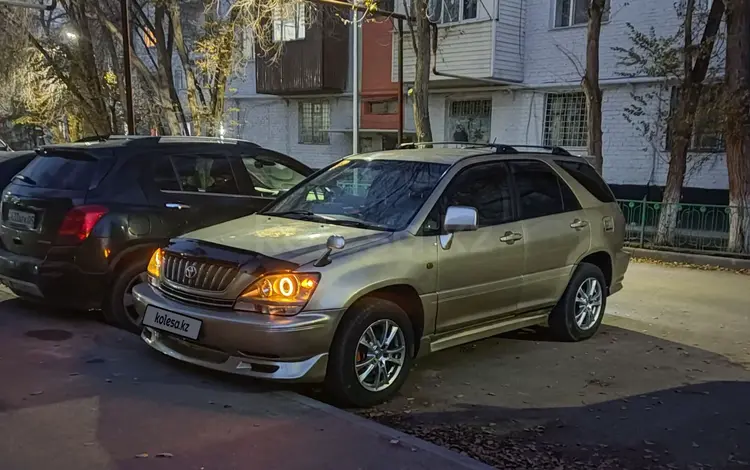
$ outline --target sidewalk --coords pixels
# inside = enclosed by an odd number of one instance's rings
[[[113,329],[85,317],[48,314],[27,308],[15,300],[0,301],[0,430],[0,467],[17,470],[144,469],[206,470],[221,469],[337,469],[473,469],[488,468],[468,458],[280,388],[249,380],[210,373],[183,365],[149,350],[134,336]]]

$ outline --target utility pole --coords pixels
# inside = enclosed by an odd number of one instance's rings
[[[125,85],[125,101],[127,128],[127,134],[131,135],[135,134],[135,128],[133,104],[132,75],[131,77],[131,55],[132,51],[130,35],[131,31],[130,14],[130,0],[120,0],[121,6],[122,26],[121,24],[123,43],[123,62]]]
[[[352,146],[353,150],[353,154],[359,153],[359,135],[360,113],[360,101],[359,66],[360,59],[359,50],[359,12],[357,8],[352,8],[352,15],[353,19],[352,23],[353,53],[352,64],[352,95],[353,107],[352,136],[353,142]]]
[[[398,84],[399,88],[398,101],[398,121],[397,144],[400,146],[403,142],[404,120],[404,102],[403,63],[403,39],[404,27],[402,18],[398,18]]]

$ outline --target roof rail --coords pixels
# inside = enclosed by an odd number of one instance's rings
[[[438,142],[417,142],[403,143],[398,147],[402,149],[415,149],[419,147],[424,147],[430,145],[459,145],[464,149],[487,148],[494,149],[495,153],[506,153],[510,154],[514,153],[518,153],[518,151],[507,145],[491,143],[479,143],[451,141],[440,141]]]
[[[259,147],[259,145],[253,142],[238,139],[206,136],[188,136],[176,135],[158,136],[136,135],[107,135],[103,136],[92,136],[81,138],[75,142],[105,142],[109,140],[122,141],[127,141],[126,146],[146,144],[145,145],[160,143],[163,139],[174,139],[175,141],[194,142],[206,142],[229,143],[239,145],[244,145],[254,147]]]
[[[404,149],[423,147],[429,145],[459,145],[466,149],[479,148],[492,148],[496,154],[516,154],[521,153],[518,149],[542,149],[550,151],[551,154],[563,156],[574,156],[563,148],[555,146],[516,145],[492,143],[480,143],[464,142],[447,141],[443,142],[415,142],[402,144],[398,147]]]
[[[563,156],[575,156],[564,148],[557,146],[548,146],[526,145],[513,145],[511,147],[525,149],[523,148],[536,149],[540,149],[549,150],[551,154]]]

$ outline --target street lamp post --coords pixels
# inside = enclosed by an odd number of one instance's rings
[[[130,24],[130,0],[121,0],[122,31],[123,45],[123,68],[125,84],[125,101],[127,129],[127,134],[135,134],[135,128],[133,106],[133,97],[131,67],[131,56],[132,50],[130,36],[131,31]]]

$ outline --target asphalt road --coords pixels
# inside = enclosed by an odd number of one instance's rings
[[[364,419],[290,392],[288,388],[272,387],[257,381],[212,373],[180,363],[149,349],[137,336],[108,327],[93,316],[30,308],[8,294],[0,297],[0,352],[0,470],[94,470],[167,469],[171,470],[364,469],[458,469],[481,468],[477,462]]]
[[[750,461],[750,290],[750,276],[636,264],[631,266],[624,291],[611,298],[605,327],[593,340],[574,344],[552,342],[543,328],[531,329],[438,353],[419,362],[399,397],[386,405],[361,413],[377,421],[500,468],[526,469],[593,468],[747,468]],[[101,324],[96,317],[32,308],[0,293],[0,469],[24,470],[135,469],[310,469],[470,468],[475,464],[423,442],[289,392],[298,391],[317,396],[314,390],[282,387],[205,371],[179,363],[147,349],[136,337]]]
[[[750,373],[745,366],[750,366],[750,275],[643,264],[631,264],[623,291],[609,299],[608,314],[600,334],[588,341],[574,344],[553,342],[544,328],[531,329],[438,353],[420,361],[403,390],[403,394],[392,402],[362,414],[502,468],[554,469],[559,468],[748,468],[750,457]]]

